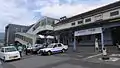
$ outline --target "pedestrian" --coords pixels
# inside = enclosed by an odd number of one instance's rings
[[[19,52],[21,57],[22,57],[22,46],[19,46],[18,49]]]
[[[118,48],[119,51],[120,49],[120,44],[118,43],[116,43],[116,44]]]
[[[97,37],[95,40],[95,51],[99,51],[99,45]]]
[[[25,54],[28,55],[27,45],[25,48]]]

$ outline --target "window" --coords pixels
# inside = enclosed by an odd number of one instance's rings
[[[49,18],[47,18],[47,25],[53,25],[54,24],[54,20]]]
[[[91,35],[89,35],[85,38],[88,40],[91,40]]]
[[[39,22],[33,27],[33,31],[37,29],[40,25],[41,22]]]
[[[110,15],[111,16],[119,15],[119,11],[113,11],[115,12],[111,12]]]
[[[90,22],[91,20],[91,18],[87,18],[89,19],[85,19],[85,22]]]
[[[100,14],[101,15],[96,15],[95,17],[95,21],[99,21],[102,20],[102,15]]]
[[[77,42],[80,42],[84,40],[82,38],[84,37],[78,36],[77,38]]]
[[[58,44],[58,47],[62,47],[62,45],[60,44]]]
[[[82,21],[78,21],[78,25],[79,24],[83,23],[83,19]]]
[[[4,48],[3,49],[2,47],[1,52],[4,52]]]
[[[10,48],[5,48],[5,52],[10,52],[17,51],[16,48],[12,47]]]
[[[97,34],[96,36],[95,34],[95,39],[96,37],[99,41],[101,39],[101,35],[99,34]]]
[[[56,46],[55,44],[53,48],[57,47],[57,44]]]
[[[74,22],[70,24],[73,25],[71,26],[75,25],[75,22]]]
[[[42,19],[44,20],[41,20],[40,25],[41,26],[45,26],[46,24],[46,19]]]
[[[51,44],[47,46],[47,48],[51,48],[55,46],[52,44]]]
[[[85,35],[87,36],[83,36],[83,39],[86,41],[91,40],[91,35]]]

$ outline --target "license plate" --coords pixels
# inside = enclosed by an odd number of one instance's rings
[[[12,57],[8,57],[11,58],[15,58],[19,56],[10,56]]]

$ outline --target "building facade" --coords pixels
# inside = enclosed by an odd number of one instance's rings
[[[58,22],[59,23],[55,24],[55,33],[58,40],[58,42],[69,45],[69,46],[73,46],[74,50],[75,49],[80,46],[85,45],[83,46],[88,45],[91,46],[89,45],[95,46],[95,40],[97,37],[100,47],[103,48],[104,48],[104,45],[116,45],[116,43],[119,43],[120,45],[120,35],[119,37],[120,31],[120,26],[119,28],[120,24],[120,1],[117,1],[117,2],[101,7],[87,12],[85,13],[80,14],[63,20]]]
[[[28,30],[28,31],[23,33],[19,32],[16,33],[16,37],[15,41],[18,41],[25,45],[27,45],[27,43],[30,43],[32,45],[36,44],[37,42],[40,43],[42,38],[47,38],[47,36],[52,36],[56,37],[53,39],[57,40],[57,42],[69,45],[69,47],[71,46],[75,50],[78,48],[76,47],[85,46],[95,46],[95,39],[98,39],[99,47],[103,49],[105,45],[106,46],[109,45],[113,46],[117,44],[117,43],[120,44],[120,1],[117,1],[117,2],[101,7],[84,13],[68,18],[67,19],[65,15],[61,20],[60,18],[60,20],[48,17],[41,18],[40,20],[31,26]],[[8,33],[6,33],[6,37],[8,37],[10,29],[9,31],[8,29],[8,25],[6,28]],[[45,41],[47,40],[45,39],[44,39]],[[15,29],[14,31],[16,31]]]
[[[27,32],[27,31],[29,27],[29,26],[18,25],[14,24],[8,24],[5,28],[5,45],[9,44],[7,45],[12,44],[14,44],[15,40],[15,33],[18,32],[24,32],[22,33],[26,32]]]

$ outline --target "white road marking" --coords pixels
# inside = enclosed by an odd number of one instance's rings
[[[120,58],[116,58],[112,57],[108,60],[102,60],[102,58],[99,58],[99,60],[106,61],[110,61],[114,62],[120,60]]]
[[[102,53],[96,55],[94,55],[84,58],[84,60],[85,60],[95,57],[102,55]]]
[[[110,60],[114,62],[119,60],[119,58],[113,58]]]
[[[112,54],[109,56],[120,56],[120,54]]]

